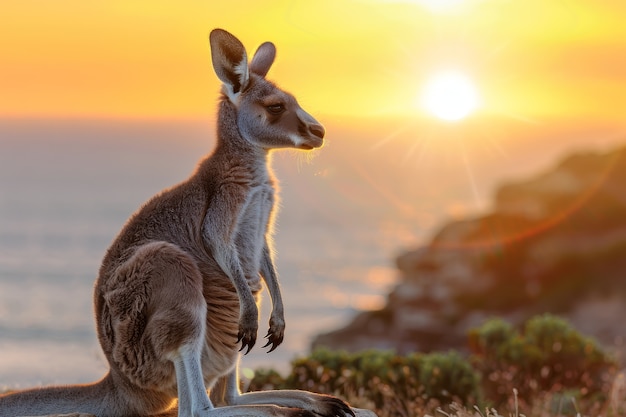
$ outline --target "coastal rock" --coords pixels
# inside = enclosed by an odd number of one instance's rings
[[[626,329],[618,318],[626,315],[626,147],[604,153],[576,153],[564,159],[552,169],[529,180],[502,185],[496,191],[492,210],[478,217],[446,223],[425,246],[400,255],[396,260],[400,281],[387,297],[386,304],[381,310],[362,312],[344,328],[320,335],[313,341],[313,347],[323,346],[354,351],[370,348],[388,348],[400,353],[465,348],[467,331],[496,315],[518,324],[535,314],[548,312],[560,315],[570,320],[574,326],[609,346],[621,346],[626,338]]]

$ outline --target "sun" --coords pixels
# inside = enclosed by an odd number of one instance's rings
[[[468,116],[479,107],[480,100],[478,92],[473,81],[463,73],[455,71],[445,71],[435,75],[427,81],[424,88],[419,97],[418,102],[421,108],[425,109],[429,113],[443,120],[450,121],[458,121]]]

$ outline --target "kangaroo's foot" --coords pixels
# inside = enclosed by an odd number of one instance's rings
[[[232,399],[232,404],[237,405],[270,404],[275,404],[284,407],[290,407],[297,408],[309,411],[317,416],[330,417],[345,417],[350,416],[355,417],[355,414],[350,406],[342,400],[333,396],[298,390],[275,390],[273,391],[264,391],[252,392],[241,394]]]

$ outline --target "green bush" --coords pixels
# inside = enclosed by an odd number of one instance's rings
[[[479,376],[468,361],[455,352],[446,353],[397,355],[391,352],[370,350],[352,354],[346,352],[317,349],[310,356],[293,360],[291,373],[285,379],[277,379],[276,374],[270,371],[257,372],[250,385],[250,390],[271,389],[301,389],[336,395],[343,398],[355,398],[369,402],[377,409],[393,407],[399,409],[404,415],[411,414],[409,410],[429,401],[434,400],[441,404],[448,404],[454,401],[467,404],[474,403],[479,399]]]
[[[566,390],[573,390],[580,398],[597,396],[607,392],[614,361],[608,356],[594,340],[583,336],[566,321],[558,317],[547,314],[531,318],[525,324],[522,332],[516,331],[513,327],[499,319],[489,320],[479,328],[471,330],[469,334],[469,343],[474,365],[483,374],[483,386],[486,396],[497,403],[505,402],[514,388],[520,389],[521,398],[527,400],[541,393],[554,393]]]
[[[474,411],[460,412],[457,403],[464,404],[470,411],[474,405],[512,408],[517,410],[517,403],[531,411],[531,415],[559,416],[566,406],[576,405],[596,416],[605,406],[616,364],[593,340],[580,334],[567,322],[550,314],[530,318],[520,330],[501,319],[488,320],[481,326],[468,332],[471,357],[467,359],[456,352],[423,354],[415,353],[402,356],[391,352],[370,350],[356,353],[318,349],[309,355],[293,360],[291,372],[285,377],[272,370],[257,370],[250,384],[249,390],[288,389],[301,389],[335,395],[348,401],[354,406],[372,409],[381,417],[400,416],[421,416],[434,413],[437,407],[442,407],[445,414],[458,417],[476,415]]]
[[[429,398],[434,398],[444,402],[449,402],[454,399],[459,399],[466,404],[469,399],[475,401],[479,399],[479,384],[480,380],[479,376],[468,361],[455,352],[447,353],[434,353],[422,356],[419,372],[419,382],[424,388],[424,394]]]

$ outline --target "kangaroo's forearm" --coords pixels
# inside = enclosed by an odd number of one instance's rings
[[[250,287],[246,278],[235,241],[237,230],[236,223],[241,208],[234,204],[231,195],[217,195],[218,204],[225,204],[230,203],[230,208],[235,209],[228,214],[223,212],[217,213],[215,208],[209,208],[203,224],[203,237],[205,244],[209,249],[214,259],[222,270],[229,278],[236,290],[240,304],[240,312],[238,341],[242,342],[242,350],[247,346],[247,354],[254,345],[256,341],[258,326],[258,309]],[[213,204],[213,207],[223,207],[225,206]]]
[[[263,255],[261,261],[261,275],[268,289],[272,303],[272,311],[282,316],[284,311],[284,307],[276,270],[274,263],[272,259],[270,250],[268,245],[266,244],[263,251]]]
[[[235,240],[239,219],[245,207],[245,191],[240,187],[231,185],[222,187],[213,198],[204,218],[202,232],[202,237],[206,246],[210,251],[213,257],[225,274],[229,277],[236,289],[240,299],[243,303],[254,302],[250,289],[246,281],[245,273],[242,265]]]
[[[268,333],[266,334],[267,342],[264,347],[272,346],[268,353],[272,351],[281,344],[284,338],[285,326],[284,311],[284,307],[276,270],[271,256],[271,252],[266,241],[263,251],[261,261],[261,275],[267,286],[272,302],[272,310],[270,318]]]

